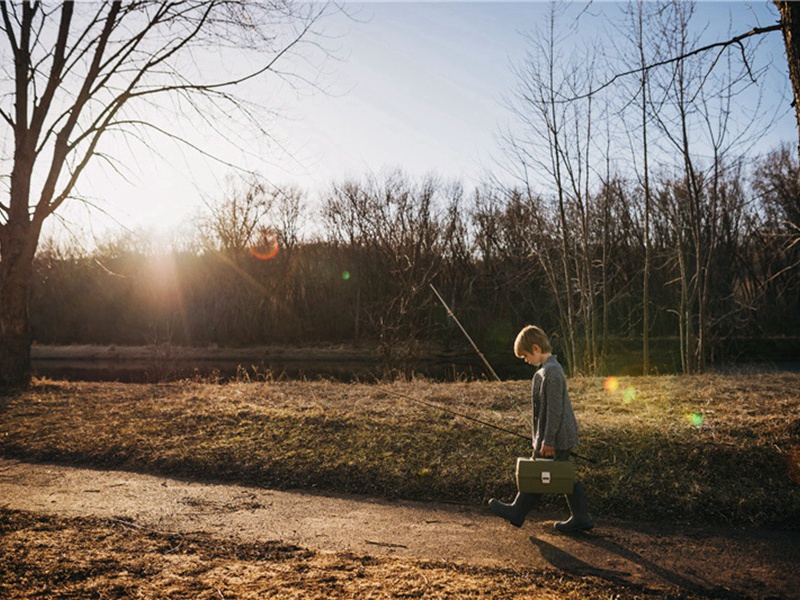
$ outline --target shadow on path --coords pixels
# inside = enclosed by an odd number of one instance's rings
[[[570,536],[570,551],[574,547],[579,550],[574,554],[535,536],[530,537],[531,543],[538,548],[542,557],[554,567],[572,574],[594,576],[615,584],[628,586],[637,585],[643,589],[648,589],[636,581],[642,579],[644,573],[650,574],[644,580],[652,580],[654,576],[667,586],[713,598],[738,599],[748,597],[716,585],[707,579],[695,573],[689,576],[683,574],[673,565],[660,563],[600,533],[588,532]],[[581,559],[576,554],[598,558],[597,564],[592,564]],[[623,568],[608,569],[608,565],[619,566]],[[642,572],[639,576],[634,576],[634,571]],[[586,547],[592,547],[594,551],[589,551]],[[582,552],[581,546],[588,550]]]
[[[595,576],[614,583],[629,585],[630,583],[627,578],[632,574],[630,572],[610,570],[594,566],[584,561],[564,550],[544,540],[531,536],[530,540],[539,550],[541,556],[555,568],[574,574]]]

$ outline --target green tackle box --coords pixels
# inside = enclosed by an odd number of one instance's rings
[[[574,466],[571,461],[557,461],[550,459],[521,457],[517,459],[516,472],[517,489],[521,492],[543,494],[572,494],[575,478]]]

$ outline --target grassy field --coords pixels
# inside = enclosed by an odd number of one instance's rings
[[[492,496],[509,497],[514,493],[513,470],[516,457],[530,454],[526,441],[458,417],[399,398],[396,393],[426,400],[524,434],[528,431],[530,381],[441,383],[420,380],[379,385],[324,382],[243,382],[223,384],[188,382],[148,385],[38,381],[29,389],[4,398],[0,420],[0,453],[3,457],[122,469],[281,488],[298,488],[368,494],[378,497],[482,503]],[[739,376],[673,376],[621,378],[612,382],[598,378],[575,378],[568,382],[583,436],[578,452],[595,458],[597,464],[575,463],[590,492],[593,513],[607,517],[800,529],[800,374]]]

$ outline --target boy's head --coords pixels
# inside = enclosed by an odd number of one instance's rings
[[[533,325],[528,325],[519,332],[514,344],[514,353],[519,358],[524,358],[525,353],[532,354],[534,350],[534,345],[538,346],[541,353],[546,354],[551,353],[552,349],[548,337],[542,329]]]

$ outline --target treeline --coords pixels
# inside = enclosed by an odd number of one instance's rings
[[[796,148],[781,147],[762,157],[753,154],[785,107],[769,106],[758,80],[770,69],[756,42],[748,41],[712,52],[689,52],[704,45],[705,24],[698,22],[692,2],[622,4],[613,39],[579,40],[558,22],[573,23],[584,9],[554,2],[544,26],[528,35],[529,51],[516,68],[516,85],[506,100],[513,120],[501,135],[499,171],[474,190],[428,177],[417,181],[400,172],[332,184],[313,209],[303,191],[276,188],[254,179],[240,182],[167,251],[133,234],[88,252],[48,243],[39,248],[31,310],[35,337],[41,343],[98,342],[126,344],[159,343],[235,345],[359,341],[376,343],[382,363],[409,373],[420,354],[420,344],[463,345],[463,338],[429,288],[433,282],[485,352],[505,355],[518,327],[533,321],[555,335],[559,355],[573,372],[604,372],[623,340],[635,340],[625,359],[645,373],[657,368],[693,373],[725,359],[777,358],[776,340],[800,336],[800,175]],[[782,354],[785,359],[799,356],[796,345]],[[657,356],[666,347],[673,358],[666,362]]]
[[[678,366],[688,372],[725,358],[757,358],[758,349],[748,349],[740,340],[800,335],[800,196],[798,163],[789,148],[779,148],[745,171],[743,164],[718,166],[716,182],[698,181],[702,229],[693,233],[686,219],[687,182],[667,179],[652,182],[653,205],[645,225],[642,185],[617,178],[608,181],[586,199],[586,212],[563,210],[556,199],[531,194],[526,189],[487,185],[471,191],[430,177],[417,181],[399,172],[332,185],[313,211],[301,191],[271,188],[255,180],[239,183],[196,224],[192,234],[159,246],[143,235],[126,234],[87,253],[72,245],[45,243],[38,252],[31,310],[35,340],[39,343],[159,344],[236,346],[336,342],[376,342],[382,362],[398,369],[413,370],[424,344],[463,347],[463,338],[429,288],[433,283],[485,352],[507,354],[516,331],[527,322],[537,323],[555,335],[560,353],[574,372],[602,372],[617,340],[633,338],[639,350],[645,327],[643,298],[645,246],[649,245],[649,294],[647,330],[651,338],[667,338],[677,357],[686,346],[686,323],[696,328],[702,310],[707,328],[701,355]],[[303,223],[315,225],[315,233],[302,236]],[[693,289],[703,277],[702,293]]]

